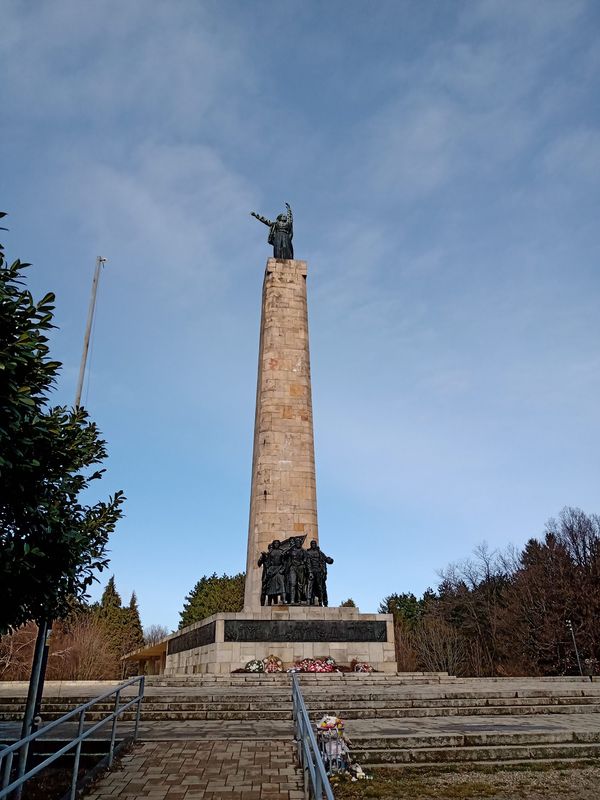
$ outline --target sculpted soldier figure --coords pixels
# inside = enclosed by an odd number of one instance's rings
[[[265,606],[267,593],[266,591],[267,585],[267,577],[268,557],[272,549],[273,545],[271,542],[268,546],[268,552],[262,552],[258,562],[258,567],[262,566],[261,589],[261,605]]]
[[[287,551],[286,556],[287,599],[289,604],[297,604],[307,600],[307,558],[306,551],[302,547],[302,537],[295,538],[293,546]]]
[[[266,561],[266,577],[264,591],[265,598],[268,605],[276,604],[280,601],[285,603],[285,598],[286,590],[284,577],[285,555],[281,549],[279,540],[275,540],[271,543],[268,554],[262,553],[257,566],[262,566]]]
[[[292,240],[293,236],[293,218],[291,208],[289,204],[285,203],[287,209],[286,213],[279,214],[274,222],[254,212],[250,214],[270,228],[268,239],[268,243],[274,247],[273,254],[275,259],[294,259]]]
[[[312,540],[306,554],[309,575],[308,580],[308,601],[309,605],[313,604],[315,597],[317,597],[319,605],[328,606],[328,600],[326,587],[327,569],[327,564],[334,564],[333,559],[325,555],[319,548],[316,540]]]

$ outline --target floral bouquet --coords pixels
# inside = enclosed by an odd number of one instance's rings
[[[274,655],[270,655],[263,660],[264,672],[267,673],[278,673],[283,672],[283,665],[281,659]]]
[[[316,725],[318,731],[327,731],[336,730],[338,734],[342,734],[344,729],[344,721],[340,718],[333,714],[323,716]]]
[[[307,658],[295,664],[299,671],[313,673],[328,673],[336,671],[336,665],[333,658],[329,657],[330,658],[318,659],[313,659]]]
[[[354,672],[365,673],[370,673],[374,671],[374,668],[369,664],[365,662],[357,662],[354,667]]]
[[[344,720],[332,714],[323,716],[316,725],[318,745],[324,759],[325,766],[329,774],[347,771],[350,761],[350,753],[348,743],[344,735]]]
[[[259,659],[253,659],[246,663],[245,671],[253,673],[261,673],[265,671],[263,661]]]

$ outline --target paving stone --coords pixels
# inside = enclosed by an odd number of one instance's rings
[[[186,741],[184,750],[186,758],[180,759],[173,758],[173,742],[145,742],[138,744],[125,762],[121,762],[120,768],[108,774],[97,783],[89,795],[90,800],[127,800],[134,797],[143,797],[149,800],[212,800],[267,800],[291,800],[291,792],[302,793],[302,773],[289,765],[294,763],[295,749],[292,742],[281,743],[266,752],[264,742],[232,742],[223,741]],[[254,764],[257,757],[264,764]],[[130,772],[137,776],[132,782]]]

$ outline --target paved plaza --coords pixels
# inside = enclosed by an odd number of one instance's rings
[[[101,779],[87,796],[92,800],[104,800],[146,798],[153,800],[267,800],[304,800],[301,773],[294,767],[294,748],[291,742],[255,740],[215,740],[209,741],[147,741],[137,745],[131,753],[123,757],[118,767]]]

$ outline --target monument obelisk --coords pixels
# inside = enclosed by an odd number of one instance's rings
[[[287,203],[287,210],[272,221],[253,213],[257,219],[270,227],[268,241],[273,247],[273,258],[268,258],[263,283],[244,610],[239,612],[219,611],[180,630],[163,640],[164,670],[167,675],[206,673],[227,674],[276,654],[284,668],[313,657],[328,657],[341,666],[366,661],[376,669],[388,672],[396,670],[393,620],[391,615],[361,614],[357,607],[329,607],[326,587],[327,567],[334,560],[319,549],[307,305],[307,262],[294,258],[292,210]],[[157,655],[151,647],[130,655],[138,659]]]
[[[296,535],[318,540],[317,507],[306,286],[307,262],[298,260],[268,258],[263,284],[249,525],[244,609],[248,611],[260,609],[261,569],[256,565],[260,556],[274,539],[284,539]]]
[[[268,241],[273,247],[273,258],[268,259],[264,277],[262,298],[248,543],[244,611],[260,609],[262,571],[258,566],[259,557],[275,539],[283,540],[295,535],[318,540],[316,489],[306,286],[307,263],[294,259],[292,209],[286,202],[286,211],[273,221],[253,212],[254,217],[269,227]]]

